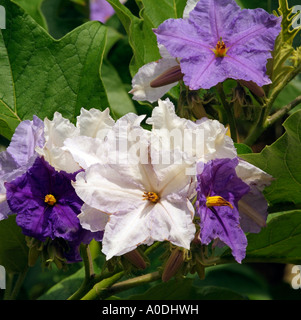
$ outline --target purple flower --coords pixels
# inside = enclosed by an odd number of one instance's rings
[[[197,200],[196,205],[197,209],[197,213],[200,217],[200,241],[204,244],[209,244],[212,240],[219,239],[232,249],[232,253],[236,260],[240,263],[245,256],[247,241],[246,237],[240,226],[240,216],[238,210],[238,201],[250,191],[250,187],[237,176],[235,169],[238,164],[238,158],[230,159],[215,159],[205,164],[199,163],[198,172],[202,166],[203,172],[197,175]]]
[[[38,157],[31,168],[25,173],[14,180],[5,184],[7,191],[7,201],[11,211],[17,214],[16,219],[17,224],[21,227],[24,234],[44,242],[48,238],[52,239],[61,238],[67,241],[70,249],[68,254],[71,260],[77,258],[77,250],[81,242],[85,243],[89,243],[95,235],[98,241],[103,236],[99,233],[91,233],[90,231],[82,229],[77,215],[80,213],[83,202],[77,195],[71,183],[75,178],[77,172],[72,174],[62,171],[58,172],[43,159]]]
[[[112,6],[105,0],[91,0],[90,3],[90,20],[95,20],[105,23],[115,12]],[[123,3],[127,0],[122,0],[119,2]]]
[[[4,182],[9,182],[25,172],[33,163],[38,154],[34,151],[36,147],[43,147],[45,142],[44,135],[44,122],[35,116],[33,116],[33,121],[26,120],[21,122],[16,129],[11,141],[11,142],[6,151],[0,152],[0,220],[5,219],[11,212],[8,206],[5,196],[6,190],[4,186]]]
[[[266,67],[267,59],[271,57],[271,52],[274,47],[275,40],[281,30],[281,18],[271,15],[262,9],[251,10],[247,9],[241,10],[234,0],[200,0],[190,14],[188,19],[168,19],[154,31],[160,44],[164,45],[172,56],[181,58],[180,64],[185,83],[192,91],[201,88],[208,89],[228,78],[255,82],[260,86],[272,83],[266,74]]]

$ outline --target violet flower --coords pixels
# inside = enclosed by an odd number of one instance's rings
[[[95,20],[105,23],[115,12],[112,6],[105,0],[91,0],[90,3],[90,20]],[[123,3],[127,1],[126,0],[122,0],[119,2]]]
[[[44,122],[35,116],[33,116],[33,121],[26,120],[21,122],[16,129],[9,146],[8,146],[7,150],[0,153],[0,220],[6,219],[11,212],[6,200],[6,190],[4,186],[4,182],[9,182],[25,172],[33,163],[38,154],[34,151],[36,147],[43,147],[45,141],[44,136]]]
[[[192,91],[200,88],[208,89],[229,78],[239,80],[252,81],[261,86],[272,83],[266,74],[266,67],[267,59],[271,57],[271,52],[274,47],[275,40],[281,30],[281,18],[270,14],[262,9],[247,9],[241,10],[234,0],[200,0],[190,13],[188,19],[169,19],[164,22],[154,31],[160,44],[164,45],[171,55],[180,59],[181,70],[184,75],[183,81]]]
[[[224,159],[214,159],[205,164],[201,163],[197,165],[203,169],[202,173],[197,175],[197,200],[196,205],[197,209],[197,213],[200,217],[200,233],[199,238],[202,243],[208,245],[212,240],[219,239],[232,249],[232,253],[237,262],[241,263],[245,256],[247,241],[246,237],[240,226],[240,217],[238,209],[238,201],[250,191],[250,187],[237,176],[235,169],[238,164],[238,158],[230,159],[226,158]]]
[[[99,241],[102,237],[102,233],[93,233],[83,229],[77,216],[80,213],[83,202],[77,195],[70,182],[75,179],[77,172],[72,174],[62,171],[58,172],[43,159],[38,157],[31,168],[25,173],[14,180],[5,184],[7,191],[7,202],[12,212],[16,213],[16,222],[21,228],[25,235],[44,241],[48,238],[52,239],[61,238],[67,241],[71,250],[68,254],[72,261],[77,257],[78,248],[81,242],[88,244],[94,236]]]

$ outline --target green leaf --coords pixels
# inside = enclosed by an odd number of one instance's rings
[[[272,214],[266,227],[258,234],[248,234],[248,243],[246,259],[247,261],[284,263],[301,264],[301,210]]]
[[[132,48],[133,52],[133,58],[130,65],[130,71],[132,76],[134,76],[140,67],[149,62],[157,60],[161,57],[160,56],[155,35],[152,31],[153,25],[146,15],[144,18],[139,18],[132,14],[130,10],[119,2],[119,0],[107,0],[113,7],[127,34],[129,39],[129,43]]]
[[[22,232],[20,227],[16,223],[14,214],[7,219],[0,221],[0,265],[4,266],[7,272],[19,273],[26,269],[28,264],[28,248],[26,244],[25,237]]]
[[[67,33],[80,26],[85,22],[87,22],[89,17],[89,5],[83,6],[69,0],[43,0],[41,7],[41,10],[46,20],[47,25],[50,35],[54,37],[55,39],[59,39],[66,35]],[[29,1],[25,0],[23,1]]]
[[[186,5],[187,0],[159,0],[161,1],[153,0],[136,0],[137,4],[141,8],[141,12],[144,19],[147,17],[154,27],[158,27],[162,22],[170,18],[182,18],[184,9]]]
[[[82,268],[78,270],[78,271],[71,275],[65,278],[56,284],[41,296],[40,295],[39,300],[65,300],[73,294],[81,285],[84,279],[85,274],[84,269],[85,268]]]
[[[277,141],[270,146],[265,147],[260,154],[253,154],[239,155],[245,160],[260,168],[273,176],[274,180],[271,185],[265,189],[265,195],[268,201],[272,204],[284,202],[292,202],[295,204],[301,204],[301,109],[293,114],[284,122],[283,126],[285,127],[286,131]]]
[[[104,60],[101,71],[101,77],[103,81],[111,108],[115,116],[118,118],[130,112],[136,113],[136,110],[132,101],[128,94],[124,84],[122,82],[116,70],[108,61]]]
[[[46,21],[41,11],[41,5],[44,0],[29,0],[31,1],[25,0],[14,0],[14,2],[20,5],[36,22],[45,29],[47,30],[47,26]]]
[[[166,283],[161,283],[153,287],[144,293],[142,294],[130,296],[127,300],[213,300],[243,300],[244,297],[237,293],[233,291],[228,289],[215,286],[207,286],[197,287],[193,285],[194,279],[184,278],[186,279],[175,279],[171,280]]]
[[[243,154],[245,154],[252,153],[252,149],[248,146],[242,143],[236,143],[234,144],[236,149],[237,149],[237,153],[238,155]]]
[[[106,28],[98,22],[90,22],[76,29],[58,41],[49,36],[33,19],[14,3],[4,0],[7,11],[7,29],[0,32],[0,134],[10,139],[16,127],[21,120],[32,119],[33,114],[43,119],[45,117],[51,118],[56,110],[64,116],[74,122],[82,107],[89,109],[93,108],[104,109],[109,106],[104,88],[99,73],[102,61],[106,40]]]

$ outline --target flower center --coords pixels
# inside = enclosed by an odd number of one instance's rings
[[[160,197],[154,192],[144,192],[143,196],[143,200],[147,200],[153,203],[157,203],[160,199]]]
[[[207,198],[206,205],[208,208],[216,206],[229,206],[232,210],[233,208],[233,207],[231,203],[227,201],[223,198],[220,196],[208,196]]]
[[[44,202],[47,203],[47,204],[52,206],[57,202],[55,197],[51,194],[47,194],[45,197]]]
[[[227,51],[228,49],[225,44],[222,40],[222,39],[221,37],[219,41],[218,41],[215,49],[213,49],[214,52],[216,57],[222,57],[226,56]]]

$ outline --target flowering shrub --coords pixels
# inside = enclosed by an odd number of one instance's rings
[[[282,0],[273,9],[263,1],[263,8],[254,8],[251,1],[219,0],[164,0],[92,1],[74,0],[67,4],[59,1],[51,5],[60,7],[60,11],[41,0],[35,8],[22,1],[3,0],[6,11],[6,29],[1,30],[0,45],[0,133],[3,150],[0,154],[0,261],[9,276],[10,284],[4,294],[4,299],[111,299],[120,293],[119,298],[149,299],[159,297],[162,290],[179,299],[205,299],[208,286],[211,298],[235,299],[256,298],[249,287],[225,285],[222,280],[230,275],[232,283],[240,283],[245,269],[253,283],[258,274],[248,263],[300,264],[301,218],[300,165],[300,86],[301,52],[295,20],[298,14]],[[36,283],[46,275],[53,279],[35,290]],[[261,297],[272,299],[273,295],[258,284]],[[69,278],[75,280],[67,289],[62,289]],[[181,287],[189,287],[188,293],[182,292]],[[149,284],[147,289],[139,284]]]

